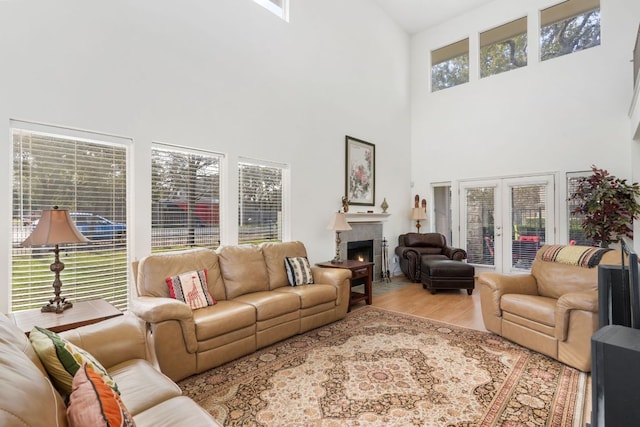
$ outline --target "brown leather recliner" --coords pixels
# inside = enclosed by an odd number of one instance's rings
[[[421,282],[421,261],[424,256],[430,259],[455,260],[460,261],[466,259],[467,255],[465,250],[448,246],[446,240],[445,236],[439,233],[417,233],[412,232],[399,235],[398,240],[398,245],[395,250],[395,253],[398,257],[400,267],[402,272],[413,282]]]
[[[523,346],[551,357],[577,369],[587,372],[591,371],[591,337],[598,327],[598,269],[594,267],[590,268],[544,259],[542,255],[546,249],[555,247],[546,245],[537,252],[530,274],[504,275],[493,273],[480,273],[477,284],[480,291],[482,315],[486,329]],[[621,263],[621,252],[612,250],[605,253],[599,263],[617,265]]]

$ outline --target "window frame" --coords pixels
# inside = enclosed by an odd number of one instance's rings
[[[290,239],[290,188],[290,167],[288,164],[262,160],[245,157],[239,157],[236,165],[237,181],[237,212],[236,210],[237,219],[236,223],[238,228],[237,235],[237,241],[239,244],[255,242],[257,239],[245,239],[241,238],[242,217],[243,204],[242,206],[242,192],[240,188],[242,184],[240,168],[241,164],[247,164],[262,167],[279,169],[281,174],[281,210],[280,217],[276,220],[279,225],[279,239],[260,239],[260,241],[286,241]]]
[[[95,239],[94,243],[86,244],[61,245],[60,257],[67,267],[60,273],[63,284],[61,295],[74,302],[105,298],[121,310],[126,310],[131,299],[129,284],[130,276],[130,237],[128,230],[131,222],[129,197],[132,177],[131,168],[131,150],[133,142],[130,138],[103,133],[17,120],[10,120],[9,132],[11,137],[10,151],[12,164],[11,171],[12,187],[11,216],[14,223],[18,211],[23,219],[25,205],[16,206],[15,199],[17,190],[24,199],[22,189],[16,189],[16,143],[13,136],[19,132],[45,139],[38,144],[43,145],[47,138],[63,140],[82,148],[82,144],[94,144],[99,147],[111,147],[121,160],[125,176],[122,178],[122,171],[114,175],[113,182],[119,181],[122,187],[111,187],[113,197],[123,193],[123,197],[112,200],[123,204],[116,208],[120,213],[112,212],[111,221],[125,224],[125,233],[105,240]],[[51,284],[55,278],[48,266],[54,260],[49,247],[34,247],[24,250],[29,251],[29,255],[18,255],[18,249],[22,249],[20,242],[30,234],[27,228],[22,234],[9,252],[12,265],[9,269],[9,277],[7,309],[12,312],[33,308],[38,308],[45,304],[52,295]],[[15,275],[22,272],[16,272],[16,256],[29,261],[27,276],[31,296],[21,303],[15,303]],[[92,260],[101,271],[95,270],[96,281],[106,285],[115,283],[119,286],[102,289],[97,293],[87,278],[94,277],[86,274],[87,263]],[[78,194],[73,190],[73,206],[59,206],[72,212],[84,211],[78,208]],[[47,160],[52,167],[58,167],[53,156]],[[109,275],[119,277],[118,281],[108,280]],[[43,209],[49,209],[45,202],[39,202]],[[102,216],[103,212],[91,212],[92,215]],[[86,203],[100,203],[96,200],[89,199]],[[51,207],[57,203],[51,195]],[[40,217],[32,211],[34,220]],[[15,230],[12,230],[13,240],[16,240]],[[69,185],[63,182],[55,185]],[[92,191],[99,192],[99,186]],[[37,205],[28,209],[38,209]],[[85,231],[86,236],[91,238],[90,234]],[[27,197],[33,197],[30,192]],[[46,266],[39,266],[40,262]]]
[[[152,212],[151,225],[151,252],[156,253],[175,250],[190,247],[206,247],[215,249],[222,243],[224,231],[224,210],[226,203],[224,189],[226,185],[226,177],[225,173],[226,165],[226,157],[223,153],[207,150],[199,149],[161,142],[153,142],[151,148],[151,198],[152,204],[151,208]],[[157,225],[155,218],[156,212],[154,196],[154,181],[155,177],[154,170],[154,159],[156,150],[167,152],[171,152],[183,155],[203,156],[208,157],[217,161],[218,175],[218,202],[217,213],[218,220],[217,227],[211,227],[215,230],[210,230],[213,237],[217,233],[218,238],[215,242],[207,239],[206,231],[202,237],[203,243],[194,242],[183,245],[178,248],[173,246],[169,247],[165,245],[155,245],[154,240],[154,229]],[[213,211],[213,206],[211,203],[208,207],[210,208],[212,217],[216,215]],[[212,194],[210,198],[213,202],[216,194]],[[204,233],[197,233],[195,229],[193,234],[202,234]]]
[[[471,57],[470,52],[470,39],[468,37],[442,47],[430,51],[430,78],[429,80],[432,93],[446,89],[462,85],[470,82],[470,61]],[[466,73],[466,81],[462,81],[458,83],[450,85],[442,86],[434,84],[434,69],[442,64],[458,61],[466,56],[466,66],[462,65],[462,74]]]

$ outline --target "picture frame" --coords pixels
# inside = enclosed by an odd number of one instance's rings
[[[345,160],[345,195],[350,205],[354,205],[375,206],[375,145],[371,143],[346,135],[345,140],[346,151]]]

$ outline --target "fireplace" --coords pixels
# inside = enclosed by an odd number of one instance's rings
[[[347,242],[347,259],[352,260],[372,262],[374,258],[374,240],[362,240],[360,241],[351,241]],[[352,286],[355,286],[366,283],[366,278],[358,278],[356,279],[352,279]]]
[[[347,242],[347,259],[352,260],[365,261],[369,262],[373,261],[373,240],[364,240],[362,241],[353,241]]]
[[[381,268],[382,252],[381,248],[382,242],[382,222],[350,222],[352,229],[341,233],[342,240],[340,252],[345,255],[347,259],[359,259],[356,257],[362,257],[364,261],[374,262],[373,273],[373,281],[378,280],[381,276]]]

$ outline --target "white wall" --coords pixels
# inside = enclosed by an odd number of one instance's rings
[[[409,172],[410,143],[409,38],[374,3],[367,0],[292,0],[289,24],[282,21],[250,0],[186,0],[89,2],[82,0],[8,0],[0,3],[0,120],[6,152],[11,143],[8,126],[12,118],[126,136],[134,139],[130,166],[132,185],[129,226],[133,259],[150,253],[150,150],[152,140],[223,152],[228,158],[229,173],[227,217],[234,224],[237,195],[234,165],[240,156],[290,164],[292,185],[292,224],[289,238],[305,242],[312,263],[332,258],[334,251],[334,236],[325,228],[333,211],[338,209],[344,190],[345,134],[376,144],[376,213],[384,196],[390,205],[391,218],[385,225],[385,234],[393,243],[408,224],[398,210],[410,205]],[[0,239],[6,243],[0,247],[0,312],[6,312],[10,279],[11,159],[6,155],[1,163],[5,178],[0,181],[0,197],[7,202],[0,209]],[[231,224],[222,242],[235,243],[236,226]]]
[[[412,179],[415,183],[414,192],[427,194],[429,183],[466,179],[552,172],[564,177],[564,172],[589,170],[592,163],[618,176],[630,178],[632,169],[631,157],[638,155],[638,149],[632,151],[628,112],[633,92],[632,52],[640,18],[640,2],[633,0],[601,0],[601,46],[544,62],[538,61],[538,33],[538,11],[554,3],[548,0],[496,0],[490,4],[412,37]],[[529,21],[529,58],[527,67],[481,79],[476,65],[478,33],[526,15]],[[429,88],[430,50],[470,37],[470,83],[432,93]]]

